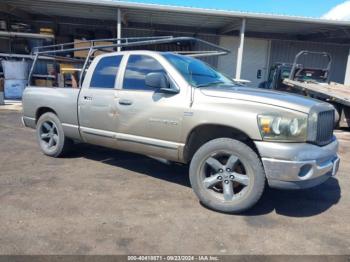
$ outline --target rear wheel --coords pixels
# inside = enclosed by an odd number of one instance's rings
[[[239,141],[227,138],[220,138],[208,142],[201,147],[195,154],[190,165],[190,179],[193,190],[204,205],[221,212],[238,213],[248,209],[254,205],[260,198],[264,190],[265,182],[265,174],[260,160],[256,153],[249,147],[245,144]]]
[[[72,143],[71,139],[65,137],[63,129],[60,121],[54,113],[49,112],[42,115],[39,119],[37,123],[36,131],[37,135],[37,140],[41,149],[43,153],[49,156],[55,157],[59,157],[65,154],[69,149]]]

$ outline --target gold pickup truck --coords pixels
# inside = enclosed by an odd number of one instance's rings
[[[337,153],[338,143],[332,132],[336,119],[334,107],[327,103],[295,95],[241,86],[198,59],[169,52],[141,51],[120,51],[96,56],[86,70],[80,88],[48,87],[37,87],[31,84],[25,89],[23,97],[23,121],[26,127],[36,128],[37,139],[43,153],[52,157],[61,157],[77,141],[143,154],[181,163],[189,164],[189,174],[192,187],[201,202],[212,209],[223,212],[238,213],[250,208],[260,199],[266,184],[276,188],[299,189],[311,187],[321,184],[337,173],[339,162]]]

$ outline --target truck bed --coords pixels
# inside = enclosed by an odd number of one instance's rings
[[[76,139],[80,139],[77,106],[79,93],[80,89],[66,88],[42,87],[29,86],[24,91],[22,100],[23,106],[23,119],[27,127],[36,128],[36,123],[39,117],[38,114],[43,109],[44,112],[47,107],[53,109],[61,122],[66,135],[71,138]]]
[[[315,98],[319,98],[324,99],[330,102],[336,102],[345,106],[350,106],[350,86],[347,86],[335,83],[328,84],[303,82],[287,79],[282,82],[287,85],[293,88],[311,95],[315,96]]]

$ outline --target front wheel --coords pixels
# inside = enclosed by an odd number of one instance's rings
[[[54,113],[49,112],[42,115],[38,120],[36,129],[37,139],[40,147],[44,154],[54,157],[59,157],[65,154],[69,150],[72,143],[73,143],[71,139],[65,137],[63,129],[60,121]]]
[[[265,173],[261,161],[255,152],[247,145],[239,141],[228,138],[220,138],[208,142],[198,149],[194,155],[190,165],[190,181],[193,189],[199,199],[205,206],[218,211],[230,213],[237,213],[245,211],[254,205],[260,198],[264,190],[265,184]]]

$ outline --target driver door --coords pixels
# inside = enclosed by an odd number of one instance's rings
[[[136,54],[129,55],[120,89],[118,96],[117,110],[119,115],[118,136],[118,140],[119,146],[127,150],[161,157],[174,160],[178,160],[178,150],[183,145],[180,140],[182,124],[184,113],[190,106],[188,98],[185,91],[180,89],[178,93],[164,93],[146,85],[145,80],[147,74],[157,72],[166,73],[171,85],[176,85],[167,71],[157,58],[150,55]]]

